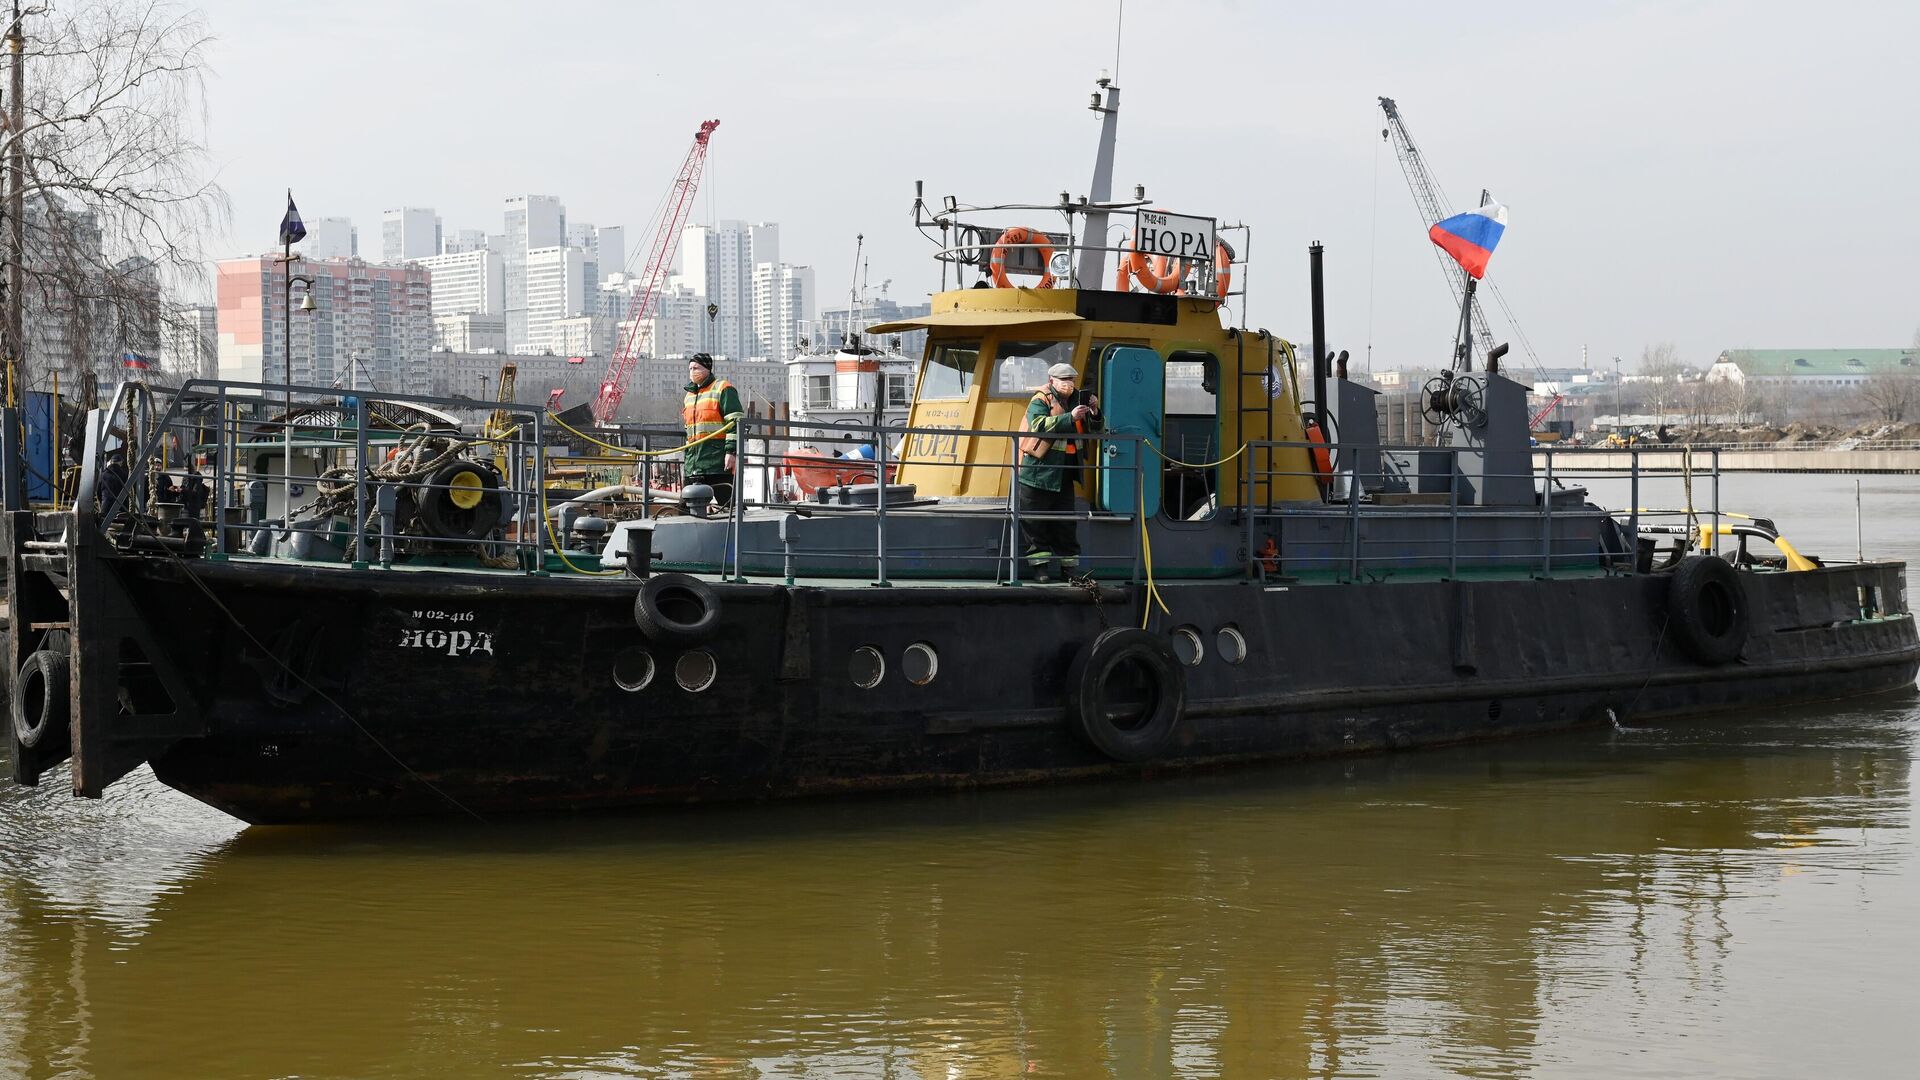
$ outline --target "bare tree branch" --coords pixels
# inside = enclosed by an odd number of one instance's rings
[[[71,381],[87,370],[111,377],[123,351],[157,351],[163,315],[206,277],[205,239],[229,217],[229,201],[210,178],[203,136],[207,31],[202,16],[169,0],[76,0],[25,19],[23,119],[17,130],[0,131],[0,156],[17,142],[24,154],[21,175],[10,179],[24,192],[23,323],[17,354],[26,360],[30,386],[47,386],[55,370]]]

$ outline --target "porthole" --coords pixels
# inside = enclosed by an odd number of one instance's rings
[[[1171,646],[1180,662],[1189,666],[1199,665],[1204,656],[1204,645],[1198,629],[1188,626],[1184,626],[1174,630],[1171,635]]]
[[[873,689],[883,680],[885,672],[885,660],[880,650],[872,646],[860,646],[853,650],[849,665],[849,675],[855,685],[862,689]]]
[[[1238,664],[1244,661],[1247,655],[1247,646],[1244,636],[1234,627],[1228,626],[1220,629],[1216,635],[1216,648],[1222,658],[1229,664]]]
[[[682,654],[676,662],[675,669],[676,680],[681,688],[689,692],[701,692],[713,685],[717,675],[717,665],[712,655],[704,650],[692,650]]]
[[[637,646],[631,646],[618,652],[613,660],[612,671],[614,680],[621,689],[631,692],[637,692],[649,685],[656,672],[656,664],[650,652]]]
[[[903,676],[914,685],[923,686],[932,682],[937,675],[938,667],[938,654],[929,643],[921,642],[910,645],[903,653],[901,661]]]

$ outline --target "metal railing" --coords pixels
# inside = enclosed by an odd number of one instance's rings
[[[426,545],[469,552],[501,567],[543,570],[546,413],[540,407],[280,384],[191,379],[177,390],[132,381],[118,387],[109,405],[90,414],[74,508],[120,541],[205,550],[218,557],[274,553],[316,558],[331,547],[357,566],[393,563],[399,547]],[[403,518],[402,497],[417,511],[435,498],[472,514],[458,533],[435,533]],[[445,411],[480,407],[509,417],[507,431],[473,434]],[[298,471],[301,460],[311,463],[313,472]],[[451,480],[435,477],[459,466]],[[277,488],[278,514],[270,511]]]
[[[1152,574],[1153,547],[1202,521],[1238,531],[1246,576],[1328,570],[1349,581],[1400,570],[1520,569],[1538,573],[1638,564],[1642,521],[1686,521],[1685,544],[1717,534],[1721,523],[1719,449],[1537,447],[1490,453],[1473,448],[1259,440],[1239,449],[1239,505],[1225,503],[1219,468],[1176,461],[1142,435],[1061,433],[1046,438],[1084,448],[1071,478],[1086,478],[1090,497],[1070,511],[1037,511],[1017,498],[1023,433],[938,427],[836,425],[871,442],[873,459],[840,459],[848,472],[873,479],[872,499],[800,502],[790,480],[796,451],[820,425],[812,421],[740,418],[724,553],[709,569],[727,575],[867,577],[883,586],[905,571],[1016,584],[1032,575],[1022,545],[1028,523],[1070,523],[1090,539],[1080,572],[1140,583]],[[421,551],[466,551],[482,566],[546,573],[551,552],[572,568],[563,514],[551,504],[548,438],[559,431],[543,408],[414,395],[385,395],[325,388],[195,380],[176,390],[125,383],[106,408],[90,413],[76,506],[119,541],[197,547],[218,556],[273,554],[371,565]],[[497,518],[470,522],[460,535],[434,535],[398,507],[473,491],[427,469],[416,455],[432,439],[435,464],[494,467]],[[914,498],[889,483],[901,468],[967,470],[971,489],[1006,491],[1006,497]],[[655,457],[639,456],[634,483],[588,504],[638,495],[643,518],[680,499],[654,482]],[[1629,484],[1628,506],[1611,512],[1590,503],[1580,482],[1590,479]],[[627,430],[619,453],[645,455],[682,432],[663,428]],[[507,429],[478,435],[441,410],[476,410],[509,415]],[[864,523],[811,541],[803,527],[771,518],[837,518]],[[1670,481],[1682,487],[1678,510],[1647,510],[1649,486]],[[1630,458],[1629,474],[1581,465],[1582,457]],[[118,474],[108,440],[118,437],[133,449]],[[1207,493],[1196,517],[1176,519],[1190,504],[1195,482]],[[952,442],[954,453],[909,455],[934,439]],[[180,496],[192,477],[205,482],[199,507]],[[1149,491],[1176,496],[1167,510],[1146,511]],[[1294,501],[1254,494],[1281,490],[1314,493]],[[1314,452],[1329,452],[1337,469],[1316,470]],[[1004,444],[1002,452],[981,453],[979,440]],[[1095,499],[1091,479],[1097,467],[1104,486]]]
[[[843,459],[848,469],[874,478],[874,503],[801,501],[790,491],[775,499],[781,469],[790,467],[807,434],[819,428],[818,422],[744,418],[739,423],[729,545],[730,564],[720,570],[744,579],[749,558],[763,565],[778,561],[785,579],[794,580],[799,561],[848,568],[871,562],[874,585],[890,585],[894,568],[908,554],[889,542],[889,521],[934,519],[951,524],[987,524],[999,547],[988,561],[978,551],[941,552],[915,546],[910,557],[921,566],[960,568],[989,561],[995,569],[986,579],[1010,586],[1032,577],[1022,547],[1024,522],[1068,522],[1098,528],[1129,527],[1133,541],[1124,555],[1087,554],[1078,558],[1080,569],[1089,572],[1126,567],[1129,579],[1139,580],[1144,559],[1139,498],[1128,512],[1113,512],[1089,503],[1085,510],[1043,512],[1021,507],[1018,496],[1020,461],[1018,442],[1030,433],[885,425],[837,425],[837,429],[870,439],[876,456],[871,459]],[[859,549],[795,548],[790,529],[779,528],[780,548],[749,548],[744,539],[749,510],[808,515],[857,514],[872,510],[872,546]],[[906,465],[971,470],[1007,475],[1005,504],[912,498],[893,489],[890,478]],[[896,450],[891,439],[907,448],[918,437],[1005,441],[1007,454],[1001,461],[915,459]],[[1130,446],[1133,465],[1105,467],[1139,488],[1145,438],[1134,434],[1048,434],[1048,440],[1087,448],[1076,457],[1089,458],[1101,447]],[[1068,490],[1079,476],[1090,476],[1094,465],[1069,465]],[[749,476],[760,476],[758,500],[747,497]]]
[[[1549,577],[1553,571],[1635,564],[1643,521],[1704,521],[1716,535],[1722,520],[1719,451],[1683,454],[1679,465],[1650,467],[1640,459],[1682,450],[1535,447],[1490,453],[1473,447],[1386,446],[1276,441],[1248,443],[1249,462],[1283,455],[1296,459],[1297,466],[1242,469],[1244,545],[1256,552],[1261,524],[1310,519],[1339,526],[1338,532],[1320,544],[1278,542],[1277,561],[1292,569],[1334,570],[1349,580],[1362,580],[1371,568],[1444,570],[1452,578],[1465,569],[1524,569]],[[1316,484],[1325,496],[1320,503],[1257,504],[1252,495],[1258,483],[1287,477]],[[1621,482],[1629,484],[1628,507],[1612,511],[1588,502],[1583,481]],[[1643,507],[1643,487],[1663,479],[1681,484],[1685,505],[1675,510]],[[1378,454],[1382,467],[1354,476],[1355,466],[1345,462],[1330,475],[1314,469],[1310,453],[1326,449],[1337,463],[1357,453]],[[1630,470],[1578,466],[1579,457],[1629,455]],[[1582,521],[1602,530],[1601,520],[1610,521],[1614,534],[1581,532]],[[1504,502],[1483,502],[1487,488],[1503,489]],[[1402,526],[1375,537],[1368,527],[1386,523]],[[1517,466],[1505,472],[1487,466],[1504,458]],[[1699,505],[1692,489],[1703,486],[1706,506]],[[1511,497],[1524,489],[1531,497],[1517,501]],[[1690,545],[1696,529],[1684,534]]]

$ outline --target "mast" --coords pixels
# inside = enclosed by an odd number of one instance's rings
[[[859,283],[861,260],[865,235],[859,232],[856,236],[856,251],[850,283],[848,318],[847,328],[843,335],[842,349],[848,349],[857,345],[855,328],[860,319],[861,299]]]
[[[8,181],[6,212],[7,216],[9,253],[6,278],[5,340],[7,389],[5,404],[12,405],[19,402],[27,380],[22,307],[24,246],[24,141],[20,134],[24,124],[24,41],[19,0],[14,0],[7,39],[10,62],[9,80],[7,169]]]
[[[1110,200],[1121,89],[1105,76],[1096,81],[1100,91],[1094,93],[1090,109],[1102,116],[1101,129],[1091,184],[1076,285],[1079,289],[1100,289],[1105,278],[1105,244],[1109,214],[1103,207]]]

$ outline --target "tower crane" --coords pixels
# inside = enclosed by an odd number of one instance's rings
[[[628,329],[620,339],[591,407],[596,423],[607,424],[615,416],[631,380],[638,357],[642,321],[651,315],[677,250],[682,226],[690,213],[706,159],[710,137],[721,121],[715,119],[703,121],[668,193],[656,234],[650,239],[648,259],[637,288],[632,294],[626,318]]]
[[[1424,157],[1407,128],[1394,99],[1382,96],[1378,100],[1388,125],[1381,133],[1392,145],[1425,224],[1429,226],[1454,215],[1449,201],[1426,167]],[[1471,346],[1483,356],[1494,347],[1495,341],[1476,295],[1471,304]],[[1457,304],[1462,300],[1464,274],[1448,254],[1435,245],[1434,251]],[[1540,362],[1498,290],[1490,280],[1480,286],[1492,293],[1519,339],[1522,348],[1536,369],[1540,369]],[[1482,203],[1488,201],[1483,190]]]

